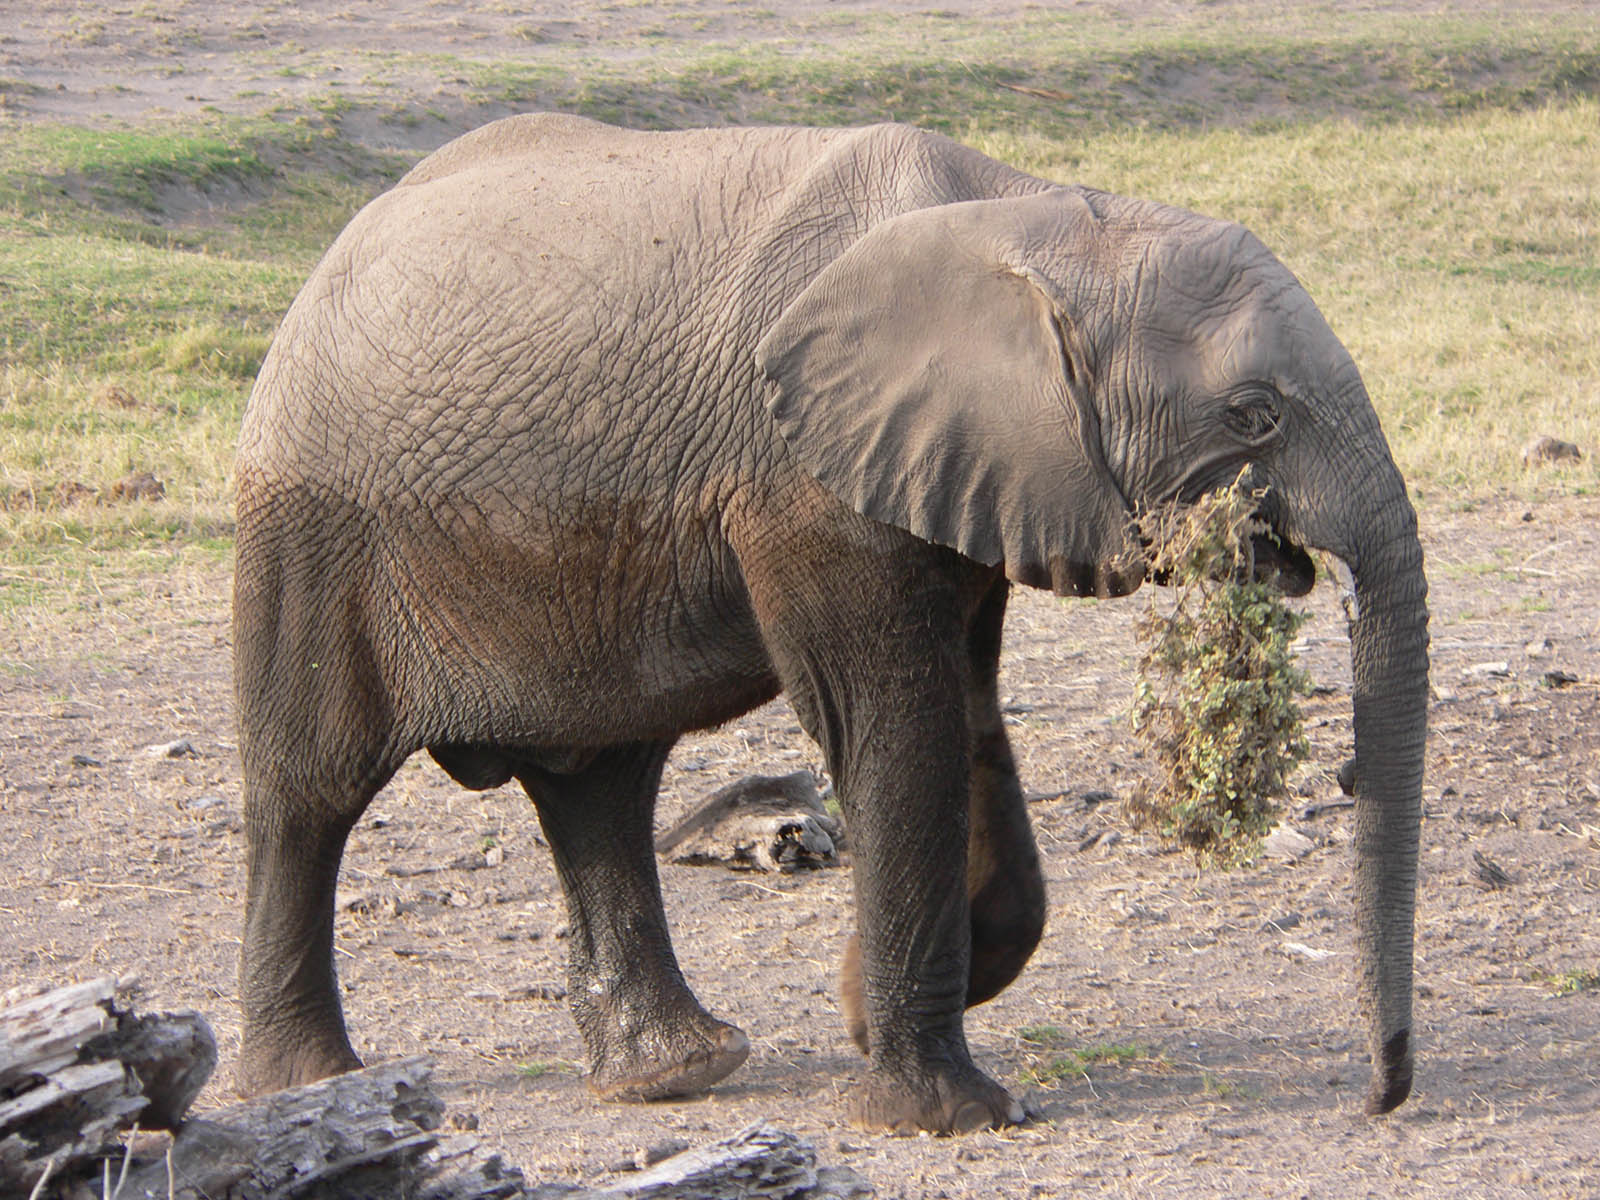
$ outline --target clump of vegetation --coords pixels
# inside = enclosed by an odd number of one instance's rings
[[[1276,817],[1290,774],[1308,753],[1298,699],[1310,692],[1309,678],[1296,666],[1289,646],[1305,617],[1290,610],[1272,584],[1253,580],[1252,534],[1263,532],[1256,515],[1261,497],[1236,484],[1190,505],[1168,507],[1141,517],[1140,532],[1151,548],[1153,573],[1170,584],[1176,597],[1170,615],[1152,605],[1135,629],[1143,648],[1133,715],[1134,729],[1154,753],[1160,777],[1134,793],[1128,804],[1136,823],[1194,852],[1203,865],[1229,868],[1252,860]]]
[[[1097,1044],[1079,1047],[1070,1046],[1071,1037],[1065,1030],[1053,1025],[1023,1026],[1017,1030],[1017,1037],[1032,1048],[1060,1052],[1035,1062],[1020,1074],[1023,1085],[1030,1087],[1050,1087],[1068,1079],[1086,1076],[1090,1067],[1100,1065],[1123,1065],[1139,1061],[1162,1063],[1160,1052],[1154,1047],[1138,1042]]]
[[[1600,989],[1600,971],[1592,969],[1575,969],[1561,973],[1547,976],[1545,982],[1553,996],[1563,997]]]

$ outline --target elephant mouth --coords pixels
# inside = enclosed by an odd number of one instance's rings
[[[1316,576],[1315,565],[1307,551],[1264,523],[1264,530],[1250,536],[1251,560],[1250,578],[1274,587],[1286,596],[1299,597],[1311,592]]]
[[[1282,495],[1261,479],[1253,466],[1236,475],[1220,474],[1216,470],[1197,467],[1189,472],[1167,495],[1166,504],[1181,506],[1196,504],[1204,495],[1231,484],[1253,496],[1253,509],[1249,521],[1249,562],[1239,573],[1240,578],[1267,584],[1288,597],[1302,597],[1312,590],[1316,577],[1315,564],[1307,551],[1284,532],[1286,513]],[[1139,533],[1148,561],[1152,549],[1145,529]],[[1154,571],[1150,577],[1160,586],[1169,582],[1165,572]]]
[[[1307,551],[1278,530],[1267,513],[1258,511],[1252,523],[1255,527],[1248,540],[1249,553],[1248,564],[1239,573],[1239,578],[1267,584],[1289,598],[1304,596],[1312,590],[1316,579],[1315,564]],[[1164,586],[1170,582],[1169,573],[1157,570],[1149,576],[1157,585]],[[1146,553],[1151,551],[1147,542]]]

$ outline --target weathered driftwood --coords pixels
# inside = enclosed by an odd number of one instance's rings
[[[0,1198],[7,1200],[389,1200],[686,1200],[698,1198],[783,1196],[799,1200],[845,1200],[872,1192],[848,1169],[818,1168],[811,1148],[789,1134],[758,1124],[723,1142],[673,1156],[609,1189],[550,1183],[530,1190],[520,1172],[470,1135],[447,1136],[440,1131],[444,1107],[431,1090],[429,1061],[416,1058],[385,1064],[182,1119],[216,1063],[215,1043],[203,1018],[191,1013],[137,1017],[120,1005],[131,989],[108,978],[37,994],[0,996]],[[134,1134],[158,1125],[176,1131],[170,1138]]]
[[[169,1153],[134,1168],[115,1200],[202,1200],[266,1200],[270,1197],[406,1197],[418,1200],[506,1200],[526,1194],[521,1174],[481,1148],[475,1138],[448,1138],[438,1132],[444,1107],[430,1088],[431,1063],[419,1057],[368,1068],[209,1112],[184,1124],[171,1145]]]
[[[722,865],[735,869],[786,873],[800,868],[838,865],[844,836],[840,822],[827,812],[809,770],[782,776],[752,776],[720,789],[681,822],[656,840],[657,853],[672,862],[700,865]]]
[[[205,1019],[192,1012],[136,1017],[125,1005],[133,984],[108,977],[40,993],[7,992],[0,1010],[0,1196],[9,1196],[13,1188],[25,1196],[48,1170],[61,1181],[97,1169],[105,1156],[122,1153],[118,1133],[135,1125],[155,1129],[175,1127],[216,1065],[216,1044]]]
[[[622,1183],[599,1191],[545,1192],[535,1194],[553,1198],[559,1194],[571,1200],[736,1200],[765,1197],[799,1200],[852,1200],[873,1196],[873,1189],[849,1168],[818,1168],[813,1148],[795,1136],[763,1123],[754,1125],[725,1140],[672,1156]]]

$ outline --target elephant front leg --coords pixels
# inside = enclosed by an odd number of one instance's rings
[[[973,1064],[962,1027],[972,966],[972,912],[965,885],[968,839],[968,788],[971,772],[963,603],[957,584],[939,575],[939,565],[855,560],[827,580],[766,578],[756,565],[747,567],[753,598],[780,674],[802,723],[821,744],[845,810],[851,841],[860,944],[859,1003],[871,1031],[872,1059],[851,1115],[868,1128],[947,1133],[1020,1122],[1024,1112],[1008,1093]],[[933,559],[942,553],[926,546],[911,553]]]
[[[748,1057],[749,1041],[739,1029],[711,1017],[699,1004],[683,978],[670,943],[654,856],[651,821],[661,772],[671,741],[613,748],[600,753],[580,771],[568,774],[533,768],[518,775],[537,807],[566,897],[570,925],[569,1002],[590,1058],[590,1086],[602,1100],[646,1101],[701,1092],[734,1071]]]
[[[1024,797],[1000,711],[997,682],[1002,627],[1009,586],[1003,578],[992,586],[976,613],[968,635],[970,671],[966,687],[970,736],[970,777],[966,879],[971,935],[971,955],[965,1004],[969,1008],[993,998],[1014,980],[1034,951],[1043,933],[1047,905],[1042,871]],[[847,1031],[864,1054],[870,1054],[870,1035],[862,981],[860,939],[853,936],[847,944],[841,967],[841,998]]]
[[[873,740],[872,748],[851,766],[837,768],[848,781],[842,789],[853,849],[860,950],[859,996],[863,1023],[871,1029],[871,1068],[852,1115],[865,1127],[903,1131],[959,1132],[1022,1121],[1022,1107],[972,1063],[962,1023],[973,972],[973,909],[961,884],[967,826],[958,789],[951,784],[966,775],[952,755],[929,752],[934,747],[957,745],[959,706],[943,720],[924,710],[894,738]]]

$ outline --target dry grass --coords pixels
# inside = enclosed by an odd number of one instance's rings
[[[1195,10],[1169,29],[1136,27],[1090,15],[1077,24],[1032,12],[1023,40],[941,13],[904,21],[812,13],[820,59],[763,39],[743,58],[662,10],[673,39],[610,61],[610,91],[565,97],[574,110],[657,124],[656,100],[674,96],[705,119],[747,118],[755,96],[773,119],[849,120],[891,115],[924,119],[1029,170],[1239,219],[1300,274],[1360,363],[1404,472],[1423,499],[1460,505],[1504,493],[1532,499],[1600,487],[1600,104],[1583,96],[1596,37],[1567,13],[1512,20],[1485,9],[1442,24],[1394,14],[1306,18],[1257,4],[1232,24]],[[0,559],[10,604],[24,568],[75,575],[96,563],[163,546],[227,547],[232,447],[250,376],[275,323],[323,245],[362,199],[391,179],[399,161],[360,149],[342,129],[360,105],[331,91],[273,120],[209,118],[117,130],[19,122],[0,156]],[[1527,473],[1517,459],[1523,443],[1543,432],[1579,444],[1583,460]],[[120,477],[143,469],[163,481],[167,499],[153,504],[94,504]],[[1297,96],[1270,121],[1226,124],[1266,83]],[[1089,112],[1055,98],[1098,78],[1116,102]],[[1428,100],[1426,120],[1400,121],[1391,89]],[[463,66],[439,59],[422,65],[446,74]],[[537,53],[572,54],[558,38]]]

